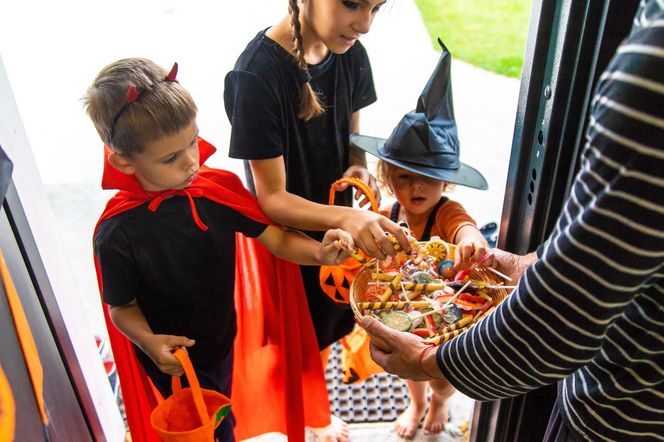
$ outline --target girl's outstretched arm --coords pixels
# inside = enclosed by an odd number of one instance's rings
[[[311,202],[286,190],[286,176],[283,155],[275,158],[259,160],[251,160],[250,163],[259,204],[268,217],[280,224],[303,230],[318,231],[327,230],[331,228],[340,228],[350,233],[354,240],[355,244],[368,254],[379,259],[385,259],[388,254],[393,256],[396,252],[392,244],[386,236],[386,232],[394,234],[401,245],[406,250],[410,250],[410,245],[404,232],[397,224],[379,214],[368,211],[355,209],[348,207],[332,206]]]

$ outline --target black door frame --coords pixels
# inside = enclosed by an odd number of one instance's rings
[[[599,77],[608,64],[619,43],[628,35],[639,0],[534,0],[525,56],[498,246],[503,249],[522,254],[532,251],[547,238],[553,229],[577,171],[579,156],[584,143],[588,117],[593,92]],[[492,402],[475,403],[471,428],[471,441],[531,441],[542,440],[556,396],[556,385],[551,385],[518,397]]]
[[[9,180],[4,199],[0,197],[0,243],[24,309],[42,362],[44,377],[44,398],[46,410],[50,420],[47,432],[50,440],[71,440],[82,441],[91,440],[102,442],[106,440],[96,409],[70,338],[20,199],[13,182]],[[3,331],[0,335],[0,346],[3,350],[0,359],[17,400],[16,433],[26,440],[40,440],[42,435],[41,423],[20,348],[4,297],[0,305],[1,327]],[[0,296],[5,297],[4,288],[0,287]]]

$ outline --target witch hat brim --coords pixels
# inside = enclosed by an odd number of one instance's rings
[[[441,40],[437,39],[442,50],[435,68],[418,99],[416,109],[409,112],[401,119],[387,139],[358,135],[351,135],[351,142],[359,148],[389,163],[410,171],[439,180],[483,190],[488,189],[488,184],[480,172],[469,166],[460,162],[460,146],[454,114],[451,81],[451,54]]]
[[[447,169],[436,167],[432,167],[396,159],[386,156],[381,153],[381,149],[384,145],[387,139],[357,134],[351,134],[350,139],[350,144],[393,165],[431,178],[451,183],[465,186],[481,190],[488,190],[488,184],[485,178],[479,171],[461,161],[457,169]]]

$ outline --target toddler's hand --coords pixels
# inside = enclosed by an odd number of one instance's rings
[[[339,229],[332,229],[327,231],[322,241],[320,250],[321,254],[320,259],[322,264],[331,265],[337,265],[344,261],[349,255],[345,250],[350,251],[354,249],[354,242],[352,236],[346,231]]]
[[[485,239],[479,233],[476,235],[466,235],[456,244],[455,262],[454,269],[458,271],[467,268],[483,264],[483,258],[491,251]]]
[[[178,347],[189,347],[194,345],[196,341],[183,336],[166,335],[158,334],[153,334],[141,343],[141,348],[153,361],[163,373],[173,376],[178,376],[183,375],[184,371],[179,361],[172,354]]]

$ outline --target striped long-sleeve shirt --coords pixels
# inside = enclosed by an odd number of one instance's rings
[[[523,274],[517,290],[489,317],[465,334],[439,348],[437,355],[439,367],[456,388],[476,400],[490,400],[518,395],[547,384],[558,382],[558,403],[566,423],[581,436],[591,440],[664,440],[664,20],[663,1],[643,3],[632,33],[621,45],[598,85],[592,108],[590,125],[578,175],[554,231],[545,245],[542,257]]]

